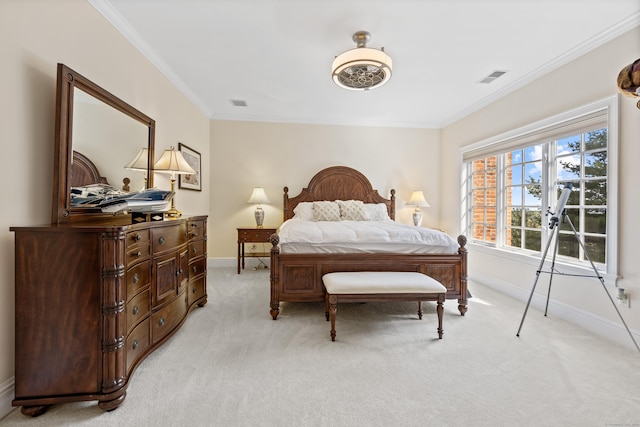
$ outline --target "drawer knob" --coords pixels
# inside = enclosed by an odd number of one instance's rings
[[[138,258],[142,256],[142,254],[139,250],[136,254],[136,258],[137,256]]]
[[[165,242],[165,239],[162,235],[159,239],[159,243],[162,244],[166,243]]]
[[[135,350],[138,348],[139,344],[138,340],[134,340],[132,344],[132,349]]]
[[[141,235],[136,233],[134,237],[135,242],[136,241],[140,241],[141,239]]]
[[[197,273],[197,266],[194,265],[192,268],[192,271],[195,273]]]
[[[132,312],[133,315],[137,315],[139,311],[139,307],[137,305],[133,307]]]
[[[159,319],[158,323],[160,327],[164,326],[165,324],[165,318],[163,317]]]
[[[183,270],[182,269],[178,269],[176,273],[176,276],[179,276],[183,274]]]
[[[139,277],[138,273],[135,273],[132,280],[134,284],[137,284],[139,281]]]
[[[198,252],[197,248],[194,247],[193,249],[193,253],[196,254]]]
[[[195,287],[192,288],[192,293],[196,294],[195,293],[197,292],[197,288]]]

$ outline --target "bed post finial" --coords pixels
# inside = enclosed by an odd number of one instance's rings
[[[283,221],[286,221],[288,218],[289,202],[288,193],[289,188],[286,185],[283,189]]]
[[[396,191],[395,189],[391,189],[390,193],[391,195],[390,199],[391,201],[389,214],[391,219],[395,220],[395,195]]]

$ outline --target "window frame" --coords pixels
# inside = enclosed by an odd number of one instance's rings
[[[506,205],[506,188],[503,179],[504,163],[501,154],[529,146],[561,139],[563,135],[570,133],[581,133],[593,123],[606,123],[607,131],[607,185],[606,264],[598,264],[599,272],[606,282],[615,284],[618,274],[618,175],[618,161],[619,131],[618,106],[619,96],[615,95],[595,102],[466,146],[460,149],[461,193],[461,229],[469,235],[471,224],[473,220],[471,208],[471,190],[472,183],[468,181],[471,167],[467,165],[473,160],[498,154],[498,210],[496,243],[483,242],[469,238],[469,244],[480,251],[502,256],[519,261],[536,264],[540,262],[541,251],[505,246],[505,226],[503,218]],[[555,188],[555,175],[546,177],[543,173],[542,185],[543,191],[542,206],[543,212],[541,249],[542,251],[551,235],[549,228],[544,226],[546,207],[551,205],[552,212],[558,200],[548,200]],[[568,268],[568,274],[593,274],[593,270],[587,260],[574,260],[558,257],[555,263]],[[548,150],[543,150],[542,160],[544,169],[555,174],[556,170],[555,159]]]

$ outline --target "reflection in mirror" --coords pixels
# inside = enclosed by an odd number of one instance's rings
[[[130,178],[130,187],[136,191],[145,188],[145,173],[141,171],[133,171],[124,167],[139,154],[141,144],[146,148],[148,137],[148,127],[141,123],[127,116],[110,106],[81,90],[75,90],[74,95],[73,128],[73,149],[91,160],[110,185],[121,189],[125,177]]]

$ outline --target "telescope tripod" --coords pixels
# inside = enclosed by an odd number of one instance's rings
[[[549,284],[546,301],[544,315],[547,316],[548,307],[553,277],[555,270],[555,265],[559,244],[559,230],[561,222],[569,224],[575,238],[580,245],[584,253],[585,257],[589,262],[594,272],[594,276],[586,275],[576,275],[583,277],[595,277],[599,279],[608,297],[626,329],[637,350],[640,352],[640,348],[634,337],[622,316],[611,295],[607,289],[603,278],[598,271],[591,259],[583,243],[580,239],[577,232],[565,210],[563,210],[561,216],[561,220],[556,216],[552,217],[549,225],[552,231],[542,255],[540,264],[536,273],[536,277],[521,320],[516,336],[519,336],[536,287],[546,259],[551,244],[555,239],[555,246],[551,263]]]

